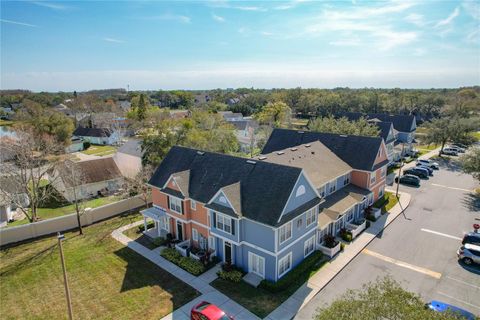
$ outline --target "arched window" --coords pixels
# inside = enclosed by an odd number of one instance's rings
[[[298,197],[304,194],[305,194],[306,190],[304,185],[300,185],[297,189],[296,193],[296,197]]]

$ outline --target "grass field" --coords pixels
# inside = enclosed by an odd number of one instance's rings
[[[83,153],[88,155],[103,156],[113,154],[116,152],[117,148],[113,146],[104,145],[106,146],[100,145],[91,145],[87,150],[81,151]]]
[[[435,149],[441,146],[439,145],[433,144],[430,144],[426,145],[418,145],[417,144],[416,149],[422,150],[425,150],[430,151]]]
[[[320,269],[327,262],[327,258],[322,258],[314,265],[312,269],[304,273],[285,290],[275,293],[269,291],[260,287],[255,288],[243,281],[237,283],[233,283],[229,281],[218,278],[211,283],[212,286],[230,298],[261,318],[264,318],[279,306],[286,300],[304,283]],[[294,268],[291,272],[297,272]]]
[[[118,217],[84,228],[85,236],[78,236],[76,232],[66,233],[66,239],[63,244],[75,319],[159,319],[196,297],[200,294],[195,290],[112,238],[110,234],[114,229],[135,221],[141,217],[136,213],[126,216]],[[3,319],[67,319],[67,313],[61,266],[56,236],[43,239],[9,248],[3,248],[0,252],[1,311]]]
[[[398,199],[393,192],[385,192],[385,193],[383,197],[378,199],[373,205],[373,207],[382,209],[382,213],[384,213],[390,210],[394,206],[398,203]]]
[[[75,204],[65,206],[56,208],[38,208],[37,213],[39,218],[43,220],[49,219],[76,212],[75,211]],[[107,197],[94,199],[87,201],[82,204],[85,208],[94,208],[98,207],[115,202],[120,200],[120,197],[114,196]],[[8,227],[16,226],[29,223],[28,219],[22,219],[24,220],[19,220],[8,224]]]

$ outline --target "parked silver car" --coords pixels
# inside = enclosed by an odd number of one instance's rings
[[[458,156],[458,151],[456,149],[448,148],[444,148],[442,152],[442,154],[454,156]]]
[[[426,159],[419,159],[415,162],[418,164],[429,166],[431,168],[437,170],[439,169],[439,164],[430,160]]]
[[[470,265],[474,263],[480,264],[480,246],[472,244],[467,243],[460,247],[460,248],[457,252],[457,256],[459,260],[463,261],[465,264]]]

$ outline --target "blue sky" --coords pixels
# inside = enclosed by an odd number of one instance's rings
[[[407,1],[291,1],[118,1],[1,1],[0,21],[1,33],[1,88],[24,88],[37,91],[82,90],[131,86],[130,89],[202,89],[236,87],[313,87],[328,88],[340,86],[359,87],[393,87],[414,88],[453,87],[480,84],[480,1],[435,1],[431,0]]]

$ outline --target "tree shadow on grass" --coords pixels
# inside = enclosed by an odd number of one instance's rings
[[[200,295],[200,293],[144,257],[127,247],[125,247],[114,252],[118,257],[127,262],[126,270],[121,289],[121,292],[147,287],[158,287],[158,290],[164,291],[170,294],[173,305],[173,309],[176,309]]]

